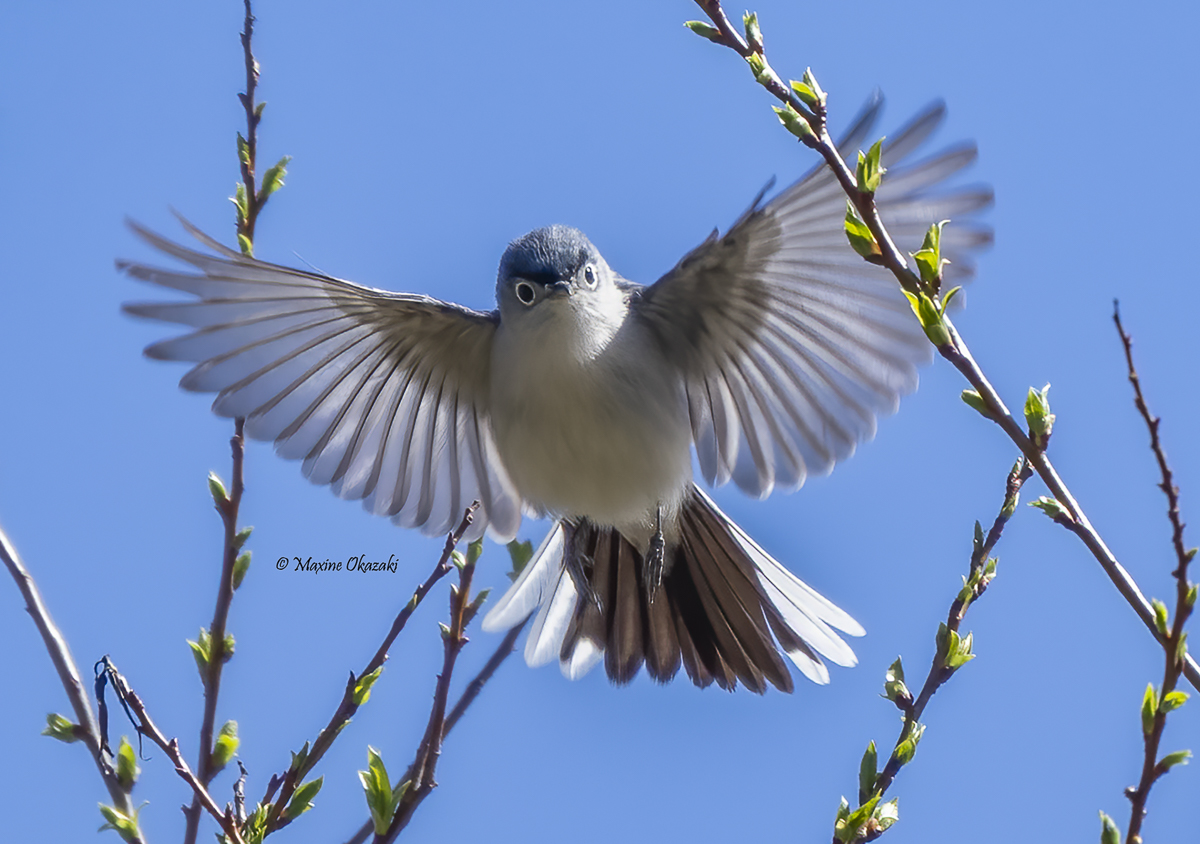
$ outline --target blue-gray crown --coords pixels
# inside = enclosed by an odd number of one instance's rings
[[[506,250],[501,260],[498,277],[501,281],[518,277],[548,283],[572,278],[583,264],[599,256],[595,248],[582,232],[571,227],[560,224],[537,229],[513,241]]]

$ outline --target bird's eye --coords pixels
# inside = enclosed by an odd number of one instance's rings
[[[585,283],[589,289],[595,289],[597,281],[594,267],[590,264],[585,267],[584,273]]]
[[[536,295],[533,287],[529,282],[521,281],[515,285],[515,292],[518,298],[523,304],[528,305],[533,304]]]

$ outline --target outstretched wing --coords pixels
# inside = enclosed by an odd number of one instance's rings
[[[519,527],[522,504],[499,459],[489,421],[488,396],[491,344],[499,318],[421,296],[375,290],[330,277],[265,263],[229,250],[185,222],[190,233],[217,254],[185,248],[131,222],[132,231],[158,250],[200,270],[196,274],[119,261],[117,266],[135,278],[192,294],[196,300],[125,304],[127,314],[190,326],[194,331],[147,347],[150,358],[196,362],[180,383],[187,390],[218,393],[212,410],[225,417],[245,417],[248,436],[273,442],[281,457],[303,460],[303,475],[346,499],[363,499],[366,510],[433,534],[451,530],[473,499],[482,504],[469,536],[479,536],[489,524],[497,537],[511,538]]]
[[[917,388],[917,365],[931,360],[932,350],[894,278],[886,270],[866,263],[850,249],[843,228],[846,200],[833,174],[822,165],[764,205],[761,196],[722,238],[715,233],[655,284],[636,292],[632,306],[685,379],[692,431],[701,468],[709,483],[722,484],[731,478],[748,494],[766,496],[775,486],[798,487],[809,473],[825,473],[874,433],[877,415],[895,412],[900,396]],[[883,163],[890,168],[877,195],[881,216],[901,248],[915,250],[930,223],[951,218],[942,240],[943,255],[951,259],[946,280],[956,283],[974,272],[967,252],[991,242],[991,229],[971,222],[968,216],[991,203],[991,190],[977,187],[937,189],[940,183],[976,159],[974,145],[958,145],[912,165],[902,163],[943,120],[945,108],[937,103],[921,113],[883,146]],[[878,99],[868,107],[839,146],[845,154],[858,148],[879,113]]]

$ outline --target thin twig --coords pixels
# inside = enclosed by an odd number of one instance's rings
[[[442,734],[443,741],[462,717],[500,666],[514,651],[516,641],[528,622],[528,617],[519,624],[509,630],[488,661],[476,676],[467,684],[455,705],[447,716]]]
[[[216,502],[216,507],[222,519],[224,528],[224,543],[221,575],[212,623],[209,629],[210,647],[204,674],[204,706],[199,740],[197,774],[199,780],[206,788],[218,771],[214,769],[212,755],[216,713],[223,667],[230,655],[226,651],[227,621],[234,593],[233,574],[240,547],[238,536],[238,515],[244,488],[244,419],[235,419],[235,432],[230,441],[232,456],[232,484],[228,494]],[[201,803],[198,795],[185,811],[185,844],[195,844],[198,835]]]
[[[25,566],[16,549],[2,529],[0,529],[0,556],[26,602],[26,609],[36,625],[76,716],[79,736],[95,763],[115,808],[125,815],[132,816],[134,811],[128,791],[121,785],[114,770],[102,752],[98,729],[88,693],[82,681],[66,640],[53,620],[34,579]]]
[[[233,595],[233,571],[240,547],[236,538],[238,514],[243,491],[244,419],[238,417],[235,421],[235,433],[231,440],[233,459],[232,489],[228,498],[217,504],[225,530],[222,571],[212,625],[210,629],[211,649],[204,686],[205,702],[200,733],[198,776],[206,786],[215,774],[212,764],[212,746],[222,671],[226,658],[225,649],[226,624]],[[245,214],[238,217],[239,242],[252,246],[256,221],[261,208],[256,189],[257,128],[262,114],[255,104],[255,96],[259,75],[252,49],[254,19],[251,0],[244,0],[244,23],[241,39],[246,75],[246,90],[238,95],[247,119],[246,155],[239,149],[239,164],[245,196]],[[199,832],[200,804],[197,798],[186,810],[185,844],[195,844]]]
[[[729,20],[721,6],[720,0],[696,0],[697,4],[701,7],[713,22],[718,32],[715,41],[731,49],[744,59],[761,60],[762,68],[756,80],[775,97],[788,105],[808,121],[815,135],[798,139],[813,150],[818,148],[818,139],[823,132],[826,118],[826,111],[823,102],[811,107],[803,102],[766,61],[765,51],[761,43],[750,44]]]
[[[249,243],[253,243],[257,218],[266,197],[260,198],[256,189],[257,128],[262,114],[256,107],[255,98],[259,75],[259,66],[253,55],[252,46],[254,19],[251,0],[244,0],[245,13],[243,30],[241,36],[246,76],[246,90],[238,95],[246,114],[247,126],[246,144],[247,155],[239,160],[246,197],[246,215],[238,220],[238,234],[244,236]]]
[[[1114,300],[1113,320],[1122,342],[1128,368],[1128,378],[1134,391],[1135,405],[1147,426],[1150,437],[1150,446],[1155,456],[1162,478],[1159,486],[1165,494],[1168,504],[1167,514],[1172,528],[1172,542],[1180,568],[1185,568],[1191,558],[1184,542],[1183,533],[1185,525],[1182,519],[1179,506],[1179,489],[1175,484],[1159,436],[1160,418],[1152,415],[1144,399],[1138,374],[1135,368],[1132,356],[1132,339],[1124,330],[1120,318],[1118,301]],[[1183,571],[1176,570],[1173,574],[1181,588],[1185,588],[1186,578]]]
[[[968,380],[985,401],[993,418],[1030,461],[1035,471],[1056,499],[1067,511],[1072,519],[1066,525],[1085,545],[1126,600],[1161,644],[1162,638],[1157,629],[1153,608],[1134,580],[1120,563],[1088,519],[1047,456],[1035,447],[1011,415],[968,351],[965,344],[947,320],[954,348],[943,347],[939,350]],[[1200,691],[1200,668],[1189,654],[1185,658],[1184,673],[1191,684]]]
[[[530,619],[526,618],[519,624],[509,630],[479,673],[468,683],[455,705],[446,717],[442,733],[443,742],[502,664],[514,652],[516,641]],[[373,830],[373,823],[369,818],[345,844],[363,844],[370,836]],[[415,772],[416,760],[399,782],[411,782]]]
[[[198,776],[192,772],[181,752],[176,738],[167,739],[154,722],[140,698],[129,685],[126,679],[114,668],[108,676],[118,697],[126,703],[136,718],[136,727],[139,734],[147,738],[166,753],[174,765],[179,776],[187,783],[194,793],[194,798],[221,826],[223,832],[235,844],[243,843],[233,811],[222,811]]]
[[[467,642],[465,630],[478,608],[478,602],[473,602],[470,592],[476,561],[474,555],[469,555],[461,566],[458,587],[452,587],[450,598],[450,626],[442,628],[444,663],[436,684],[433,702],[426,730],[414,762],[411,767],[410,784],[401,800],[391,825],[384,834],[375,836],[378,844],[390,844],[407,825],[416,809],[436,786],[436,771],[446,730],[446,715],[450,684],[458,656]]]
[[[749,57],[753,52],[746,41],[729,20],[721,6],[720,0],[695,0],[698,4],[710,18],[721,34],[721,43],[733,50],[744,58]]]
[[[1122,343],[1128,368],[1128,377],[1134,392],[1134,403],[1149,431],[1151,448],[1161,473],[1160,487],[1167,498],[1167,515],[1172,528],[1172,542],[1177,564],[1172,574],[1176,581],[1176,603],[1174,620],[1163,642],[1165,662],[1163,682],[1159,692],[1148,688],[1147,695],[1154,695],[1155,713],[1149,729],[1143,724],[1144,748],[1143,766],[1138,785],[1126,791],[1131,803],[1131,813],[1125,844],[1141,844],[1140,831],[1146,812],[1146,806],[1152,786],[1170,768],[1159,760],[1159,752],[1169,709],[1163,704],[1175,689],[1183,669],[1184,627],[1192,611],[1189,595],[1193,585],[1187,579],[1188,566],[1196,549],[1186,549],[1183,536],[1184,525],[1179,508],[1179,491],[1174,482],[1159,435],[1160,418],[1153,415],[1146,404],[1132,356],[1132,341],[1121,323],[1118,304],[1114,299],[1113,319]]]
[[[1162,640],[1155,623],[1153,609],[1132,578],[1119,562],[1092,525],[1047,456],[1032,443],[972,357],[966,345],[949,320],[944,317],[950,341],[936,348],[967,380],[984,401],[991,417],[1020,450],[1053,495],[1071,516],[1068,526],[1082,541],[1119,591],[1161,644]],[[824,114],[814,114],[809,121],[814,134],[803,142],[822,156],[875,238],[881,252],[877,262],[889,270],[904,289],[911,292],[917,289],[919,282],[880,219],[873,193],[859,190],[855,176],[846,164],[826,130]],[[696,0],[720,32],[720,42],[745,58],[749,55],[749,48],[724,15],[719,0]],[[767,64],[768,72],[759,81],[773,96],[795,108],[795,96]],[[1184,673],[1191,684],[1200,691],[1200,667],[1188,654],[1185,658]]]
[[[273,778],[261,802],[274,804],[268,819],[267,829],[272,830],[280,826],[281,814],[297,787],[327,751],[359,706],[354,701],[355,688],[359,679],[373,672],[384,664],[392,645],[424,598],[434,585],[450,571],[452,554],[473,521],[474,513],[479,508],[479,502],[473,502],[466,510],[460,523],[447,537],[441,556],[430,575],[416,589],[411,599],[395,618],[390,629],[372,658],[357,677],[352,674],[346,686],[343,698],[324,729],[319,733],[303,762],[297,767],[289,768],[282,778]],[[276,786],[280,789],[279,799],[275,801]]]
[[[241,760],[237,760],[239,771],[239,776],[235,783],[233,788],[235,809],[236,816],[239,824],[244,824],[247,818],[245,807],[245,783],[248,776],[248,771]]]
[[[1027,461],[1021,457],[1007,477],[1004,502],[985,539],[974,547],[967,582],[975,584],[969,595],[959,594],[950,607],[945,625],[948,630],[957,633],[970,605],[986,591],[990,579],[980,576],[988,562],[989,556],[1001,537],[1004,528],[1014,512],[1022,486],[1032,473]],[[915,699],[897,700],[897,706],[904,712],[904,722],[892,753],[876,780],[874,790],[880,794],[886,793],[904,763],[897,751],[918,727],[920,718],[934,694],[958,669],[946,665],[945,642],[939,642],[931,666],[920,691]],[[868,831],[866,841],[874,840],[883,830]]]

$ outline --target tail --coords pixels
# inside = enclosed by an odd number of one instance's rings
[[[666,574],[651,603],[642,574],[643,554],[613,528],[583,523],[585,547],[594,564],[586,573],[602,607],[582,598],[562,563],[568,527],[562,520],[552,530],[514,584],[482,621],[484,630],[505,630],[538,610],[524,651],[528,665],[539,666],[557,657],[566,676],[575,680],[603,658],[609,679],[618,684],[630,682],[644,664],[650,676],[662,684],[674,678],[681,665],[696,686],[716,685],[732,690],[739,680],[751,691],[765,693],[768,681],[785,693],[793,690],[792,677],[780,654],[786,655],[807,678],[822,685],[830,680],[822,656],[841,666],[855,665],[853,652],[832,628],[857,637],[865,632],[851,617],[807,586],[771,557],[723,513],[703,491],[693,486],[680,518],[680,540],[669,552]]]

